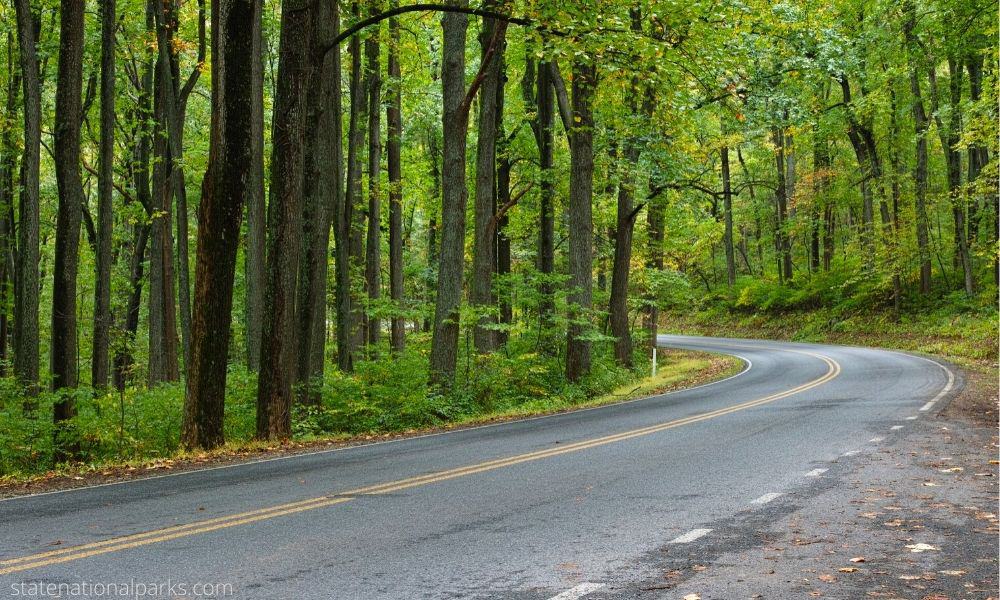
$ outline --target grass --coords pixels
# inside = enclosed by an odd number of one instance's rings
[[[0,485],[22,487],[34,483],[64,485],[179,468],[190,468],[198,464],[230,461],[272,453],[284,453],[333,444],[345,444],[553,413],[614,403],[721,378],[742,370],[742,363],[734,358],[702,353],[671,351],[660,353],[658,375],[654,378],[616,367],[608,354],[596,353],[591,377],[577,385],[564,382],[560,358],[529,352],[474,357],[450,394],[427,394],[426,379],[427,340],[416,338],[405,354],[394,359],[361,361],[352,375],[329,369],[322,390],[322,402],[317,406],[296,406],[293,411],[293,439],[284,445],[254,441],[256,376],[237,366],[230,368],[226,402],[226,446],[209,453],[185,453],[179,444],[184,386],[168,383],[152,389],[131,388],[120,394],[95,394],[90,390],[79,390],[77,401],[79,413],[73,424],[82,452],[78,463],[53,465],[51,409],[55,394],[41,394],[35,414],[25,414],[15,385],[7,380],[0,380],[0,463]]]

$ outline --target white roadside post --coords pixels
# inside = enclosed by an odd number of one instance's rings
[[[655,377],[657,373],[657,348],[655,344],[654,344],[652,352],[652,377]]]

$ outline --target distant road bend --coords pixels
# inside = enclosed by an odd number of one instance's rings
[[[866,348],[660,335],[660,346],[732,354],[744,360],[748,368],[736,376],[705,386],[611,406],[388,442],[0,501],[0,597],[11,597],[24,582],[166,582],[226,584],[215,597],[262,598],[579,598],[611,596],[654,571],[657,552],[672,545],[705,543],[722,522],[775,498],[835,479],[825,474],[833,459],[907,433],[906,425],[935,411],[955,386],[955,374],[945,366],[917,356]]]

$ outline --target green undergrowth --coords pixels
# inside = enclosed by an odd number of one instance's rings
[[[995,366],[998,354],[997,287],[990,286],[971,296],[959,291],[936,290],[925,296],[912,292],[903,294],[898,311],[893,304],[889,283],[848,277],[840,272],[822,273],[785,285],[762,279],[741,278],[733,288],[722,287],[666,314],[662,323],[666,332],[820,342],[883,347],[938,355],[965,367],[982,368]]]
[[[449,393],[427,393],[428,338],[419,334],[408,340],[407,351],[391,360],[386,354],[357,362],[355,373],[347,374],[328,366],[318,404],[293,406],[293,441],[305,443],[400,433],[562,411],[578,407],[610,403],[738,371],[738,361],[717,359],[705,354],[668,352],[660,356],[658,377],[647,377],[648,359],[636,352],[637,370],[630,371],[616,367],[607,348],[596,349],[591,376],[576,385],[565,381],[562,358],[520,348],[485,356],[461,357],[455,385]],[[151,389],[130,388],[121,393],[97,394],[83,387],[75,393],[78,412],[70,427],[80,447],[79,463],[54,466],[51,416],[56,394],[46,392],[37,397],[34,411],[26,411],[16,385],[9,379],[0,379],[0,481],[21,481],[47,473],[80,473],[130,465],[139,466],[186,457],[179,443],[184,389],[182,384],[164,384]],[[253,441],[255,427],[256,375],[234,364],[228,374],[225,412],[226,453],[265,448],[266,444]]]

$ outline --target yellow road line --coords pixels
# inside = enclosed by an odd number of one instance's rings
[[[823,376],[785,391],[720,409],[659,424],[543,450],[536,451],[364,487],[324,496],[149,531],[0,561],[0,575],[52,565],[218,530],[344,503],[359,495],[379,495],[430,484],[605,445],[635,438],[737,412],[772,402],[818,387],[838,376],[841,371],[840,365],[829,357],[802,350],[778,349],[821,359],[829,368]],[[762,347],[727,344],[734,347]]]

